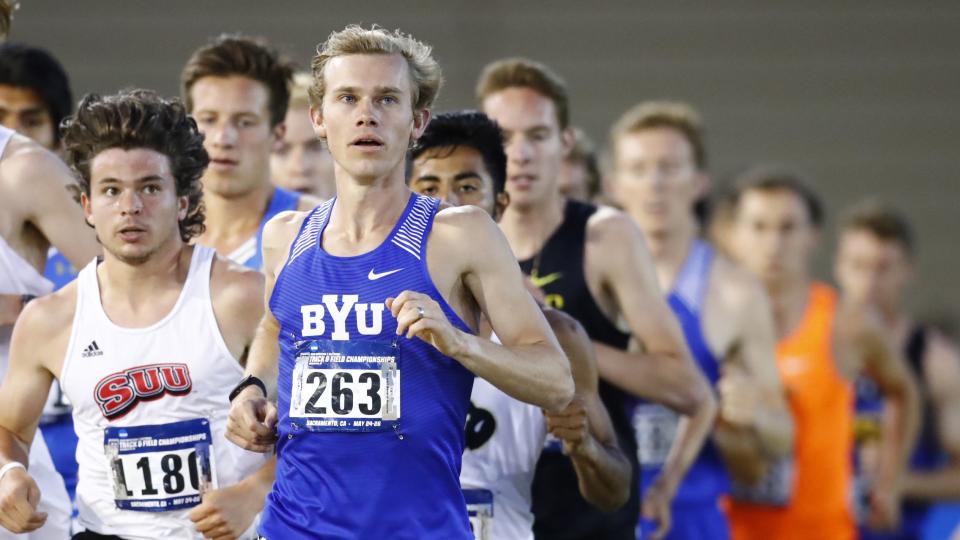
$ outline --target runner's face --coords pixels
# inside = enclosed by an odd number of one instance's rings
[[[558,178],[562,161],[569,151],[571,136],[559,127],[554,101],[530,88],[513,87],[494,93],[485,98],[482,105],[484,112],[499,124],[503,132],[507,159],[507,188],[512,204],[527,207],[544,203],[559,194]]]
[[[459,146],[454,148],[449,147],[432,149],[420,155],[413,165],[411,188],[417,193],[438,198],[452,206],[471,205],[478,206],[494,216],[493,181],[488,173],[480,153],[472,147]]]
[[[325,138],[338,170],[342,169],[355,181],[366,184],[388,176],[403,176],[406,154],[410,145],[422,132],[429,118],[429,110],[413,111],[412,81],[407,61],[400,54],[354,54],[332,58],[324,68],[325,91],[321,110],[311,108],[311,116],[316,134]]]
[[[658,127],[621,135],[615,143],[613,185],[617,199],[636,220],[646,235],[662,234],[683,225],[690,217],[694,203],[703,193],[706,187],[706,177],[695,166],[692,147],[684,135],[674,128]]]
[[[332,197],[336,191],[334,177],[332,156],[314,132],[307,107],[296,107],[289,109],[284,122],[286,127],[284,135],[276,144],[271,156],[271,178],[278,186],[291,190],[309,194],[325,199]]]
[[[802,199],[790,190],[779,189],[775,190],[748,190],[741,196],[733,227],[733,245],[738,259],[746,268],[761,278],[769,285],[774,285],[785,279],[803,277],[806,273],[810,258],[817,242],[817,231],[811,222],[808,210]]]
[[[852,229],[841,234],[835,265],[836,278],[843,292],[852,300],[859,303],[872,303],[895,308],[906,285],[910,282],[911,265],[907,254],[898,242],[880,239],[869,231],[861,229]]]
[[[167,156],[153,150],[111,148],[98,153],[90,163],[90,195],[82,194],[82,202],[87,220],[94,225],[98,238],[108,253],[129,264],[142,264],[165,245],[179,240],[179,221],[186,217],[188,205],[187,197],[177,197],[175,183]]]
[[[0,85],[0,124],[33,140],[47,149],[54,150],[55,138],[55,127],[49,112],[39,95],[31,89],[7,85]]]
[[[282,125],[271,129],[268,106],[269,102],[269,91],[263,83],[242,76],[210,77],[199,78],[190,90],[193,106],[191,113],[205,137],[204,146],[210,157],[210,164],[203,177],[204,189],[225,198],[234,198],[246,195],[269,182],[269,162],[271,150],[283,130]]]

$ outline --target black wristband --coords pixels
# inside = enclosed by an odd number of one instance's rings
[[[246,387],[253,385],[258,387],[266,398],[267,396],[267,391],[265,383],[254,375],[247,375],[230,393],[228,398],[231,403]]]

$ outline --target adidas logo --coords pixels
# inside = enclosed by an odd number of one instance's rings
[[[87,358],[99,356],[103,356],[103,351],[99,348],[95,340],[94,340],[84,349],[81,355],[83,358]]]

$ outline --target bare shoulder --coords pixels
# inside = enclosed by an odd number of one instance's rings
[[[29,351],[35,351],[36,357],[45,361],[63,358],[72,327],[77,305],[77,280],[74,281],[57,291],[48,295],[34,299],[26,305],[17,319],[12,339],[19,348],[25,348]]]
[[[261,305],[263,297],[264,277],[260,272],[247,268],[219,255],[215,255],[211,276],[211,292],[216,303],[224,302],[223,308],[240,310],[246,309],[253,305]]]
[[[483,209],[471,205],[457,206],[451,206],[444,203],[437,213],[434,220],[435,226],[450,229],[458,229],[469,230],[473,228],[484,227],[488,228],[491,226],[495,228],[496,226],[491,217]]]
[[[629,238],[637,238],[640,234],[639,229],[631,217],[623,211],[607,206],[599,206],[596,211],[589,217],[587,224],[587,238],[588,242],[614,243]]]
[[[303,212],[308,212],[326,202],[314,196],[310,195],[303,194],[298,198],[297,210]]]
[[[496,224],[486,212],[478,207],[466,205],[457,207],[447,206],[442,206],[436,214],[430,236],[430,242],[435,245],[438,239],[444,247],[444,251],[451,250],[455,252],[479,253],[490,247],[495,240],[501,238],[502,234]]]
[[[756,277],[739,266],[723,254],[716,252],[710,283],[712,290],[716,292],[726,308],[736,310],[742,309],[760,302],[764,304],[768,303],[766,294],[762,284]]]
[[[288,246],[299,231],[305,219],[309,215],[310,211],[284,211],[277,214],[264,225],[262,240],[264,248],[276,248],[284,246]]]
[[[939,332],[935,331],[929,331],[927,349],[924,360],[925,376],[929,385],[935,392],[944,393],[953,393],[960,392],[960,354],[955,343]]]
[[[15,135],[0,161],[0,185],[14,197],[21,195],[28,198],[35,198],[39,188],[41,190],[60,187],[66,190],[68,186],[75,184],[75,178],[70,170],[59,157],[29,140],[21,140],[21,136]]]

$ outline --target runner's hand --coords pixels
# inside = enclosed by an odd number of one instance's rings
[[[47,518],[47,514],[36,510],[40,500],[40,491],[34,479],[23,469],[14,469],[8,471],[0,482],[0,525],[14,533],[23,533],[35,530],[42,526]]]
[[[234,540],[240,537],[251,525],[262,508],[262,501],[258,501],[256,497],[249,496],[251,492],[241,482],[222,489],[214,490],[204,493],[201,504],[192,509],[188,515],[198,531],[206,538],[218,540]]]
[[[251,386],[244,389],[232,402],[227,423],[226,438],[235,444],[245,449],[256,452],[265,453],[271,452],[277,439],[276,429],[277,417],[277,408],[275,404],[265,398],[259,388]]]
[[[736,427],[753,427],[756,421],[756,414],[761,402],[760,395],[755,384],[743,369],[732,365],[724,366],[722,375],[717,385],[720,397],[720,419]]]
[[[445,355],[454,358],[458,357],[464,349],[463,338],[464,333],[454,327],[436,301],[427,295],[407,290],[402,292],[395,298],[387,298],[386,305],[397,321],[397,335],[405,335],[408,339],[417,337],[433,346]]]
[[[586,407],[582,396],[575,396],[569,405],[557,413],[549,413],[544,411],[548,431],[563,442],[563,453],[568,456],[577,453],[589,437],[589,426]]]
[[[641,506],[641,513],[644,518],[657,524],[657,529],[650,536],[650,540],[659,540],[665,537],[672,527],[672,516],[671,505],[673,497],[672,491],[666,487],[661,477],[656,480],[648,489],[644,496]]]

